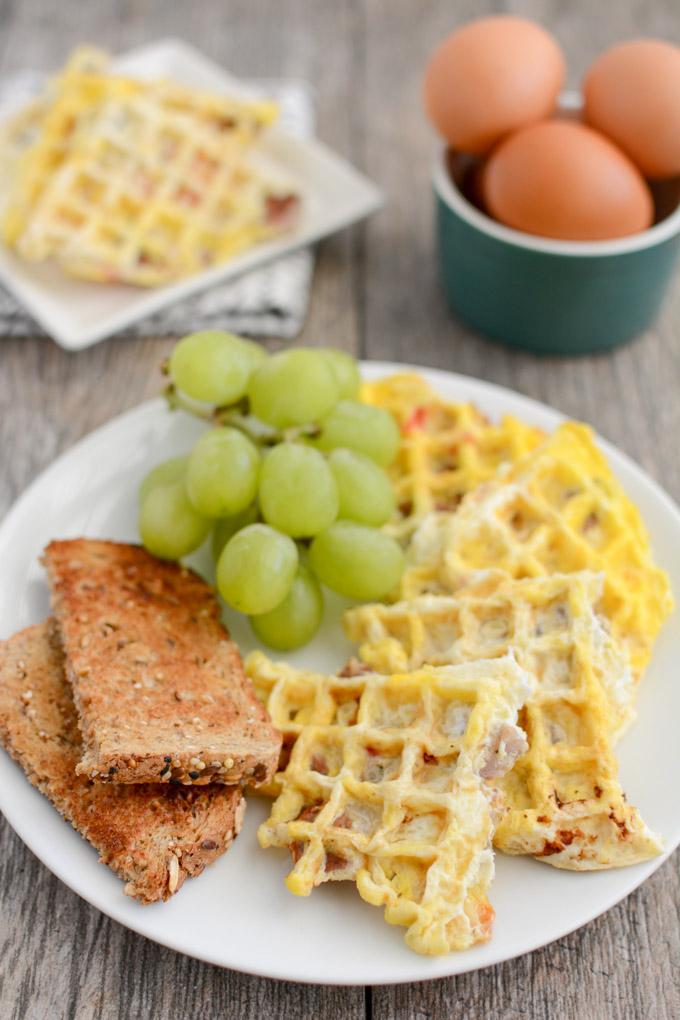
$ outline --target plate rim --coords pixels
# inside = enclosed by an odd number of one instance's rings
[[[463,966],[444,973],[422,974],[423,958],[414,953],[414,967],[397,976],[377,973],[369,985],[390,985],[435,980],[486,969],[524,956],[567,936],[601,916],[632,893],[665,863],[680,843],[680,829],[676,840],[670,843],[661,855],[641,864],[615,870],[627,879],[592,910],[586,911],[580,920],[547,940],[541,935],[514,953],[500,951],[487,960],[465,966],[466,953],[453,953],[437,959],[462,962]],[[174,935],[149,934],[143,923],[138,924],[122,914],[127,902],[123,897],[120,910],[115,903],[104,906],[93,896],[85,894],[68,878],[45,859],[17,812],[8,812],[3,805],[1,811],[26,848],[38,858],[44,866],[70,889],[96,909],[133,932],[174,951],[224,969],[235,969],[248,975],[304,984],[348,987],[358,984],[352,977],[323,981],[307,972],[291,975],[288,967],[278,969],[267,964],[237,967],[210,953],[189,951]],[[566,415],[554,407],[507,387],[456,372],[399,362],[360,361],[362,376],[368,380],[395,373],[416,372],[435,385],[441,380],[464,390],[471,386],[489,399],[501,401],[499,414],[510,413],[502,409],[502,400],[508,396],[528,410],[550,418],[557,424],[567,419]],[[163,397],[154,397],[126,410],[80,438],[37,474],[19,495],[0,522],[0,544],[6,529],[12,528],[36,489],[60,471],[65,460],[79,456],[88,444],[102,441],[124,421],[129,427],[137,417],[153,416],[164,404]],[[680,533],[680,508],[672,497],[626,453],[595,431],[595,438],[603,450],[614,459],[613,469],[616,473],[616,460],[620,460],[640,484],[651,489],[654,496],[675,519]],[[140,911],[140,921],[147,915]]]
[[[134,294],[146,291],[141,309],[128,308],[103,314],[100,324],[70,327],[51,318],[55,302],[50,294],[46,296],[42,284],[35,284],[22,273],[22,264],[10,249],[4,249],[3,254],[9,257],[8,261],[0,260],[0,280],[20,304],[58,345],[69,351],[83,350],[115,335],[129,326],[148,317],[173,304],[201,291],[238,278],[302,249],[312,247],[321,240],[349,227],[379,211],[385,205],[386,196],[383,190],[347,158],[319,139],[314,131],[303,139],[274,126],[271,133],[300,151],[305,150],[305,157],[332,163],[356,192],[352,211],[339,216],[334,213],[328,214],[328,222],[317,223],[301,232],[294,232],[245,250],[230,260],[204,271],[157,288],[130,288]],[[248,83],[183,39],[170,36],[153,40],[112,55],[113,66],[151,58],[185,61],[192,64],[202,72],[221,79],[225,86],[249,93]],[[68,299],[59,297],[56,303],[61,309]],[[9,111],[0,124],[11,118],[13,112]],[[36,287],[43,292],[37,297],[32,291]],[[17,259],[17,268],[10,264]]]

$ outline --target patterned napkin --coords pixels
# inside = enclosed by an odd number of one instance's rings
[[[314,259],[310,249],[285,256],[277,261],[232,280],[191,296],[127,328],[119,336],[177,336],[196,330],[217,328],[240,333],[289,339],[295,337],[302,328],[308,305]],[[314,126],[314,111],[311,89],[302,81],[258,80],[247,83],[256,91],[277,101],[280,107],[280,125],[290,133],[302,137],[312,134]],[[33,72],[25,72],[0,82],[0,119],[27,102],[40,91],[46,78]],[[46,335],[42,329],[13,297],[0,287],[0,335],[22,336]]]

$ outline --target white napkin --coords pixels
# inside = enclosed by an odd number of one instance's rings
[[[176,336],[203,329],[218,328],[232,332],[289,339],[295,337],[302,328],[308,305],[314,259],[310,249],[291,254],[236,279],[191,296],[127,328],[119,336]],[[280,124],[288,132],[303,137],[311,135],[314,127],[314,113],[311,89],[303,81],[257,80],[247,84],[263,95],[274,99],[280,106]],[[24,72],[0,82],[0,119],[27,102],[40,91],[46,78],[33,72]],[[21,336],[45,335],[42,329],[13,297],[0,287],[0,335]]]

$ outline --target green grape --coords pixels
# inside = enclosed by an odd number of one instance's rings
[[[332,348],[321,348],[320,352],[327,358],[333,371],[338,389],[339,399],[352,399],[358,395],[361,383],[360,373],[356,360],[350,355],[343,351]]]
[[[389,466],[396,456],[400,440],[399,429],[392,415],[384,409],[350,400],[342,400],[321,422],[321,433],[314,443],[317,448],[326,451],[341,447],[350,448],[366,455],[383,467]]]
[[[144,501],[149,492],[157,486],[177,481],[184,478],[188,462],[188,454],[168,459],[156,465],[144,478],[140,485],[139,494],[140,505]]]
[[[366,601],[378,600],[384,597],[396,586],[404,568],[404,555],[396,541],[379,530],[349,521],[337,521],[313,540],[310,550],[310,560],[312,568],[323,584],[342,595]]]
[[[230,606],[238,611],[251,615],[269,612],[282,602],[290,590],[298,564],[298,550],[292,539],[263,524],[255,523],[241,530],[226,543],[217,564],[217,586],[222,597]]]
[[[288,651],[300,647],[308,642],[318,630],[323,613],[323,597],[318,582],[309,569],[300,564],[289,593],[279,605],[269,612],[251,618],[251,625],[254,632],[261,641],[270,647],[280,651]]]
[[[302,348],[279,353],[269,358],[252,375],[248,390],[252,413],[263,422],[279,429],[314,422],[328,413],[338,400],[338,389],[333,370],[328,359],[318,351]]]
[[[385,523],[391,516],[395,507],[395,497],[391,482],[385,472],[374,461],[362,454],[352,450],[340,448],[330,452],[328,462],[335,479],[339,495],[339,517],[378,527]]]
[[[337,518],[339,503],[337,485],[326,460],[317,450],[304,445],[287,442],[274,447],[265,457],[260,474],[259,491],[259,502],[263,518],[269,524],[288,535],[298,538],[313,536],[330,525]]]
[[[245,395],[250,376],[260,362],[266,359],[266,354],[251,341],[244,340],[236,335],[217,331],[205,331],[188,335],[178,342],[171,353],[169,365],[171,378],[180,391],[197,400],[218,405],[229,405],[239,400]]]
[[[212,546],[212,554],[215,564],[219,559],[220,555],[228,541],[236,534],[250,525],[259,522],[260,517],[258,503],[254,502],[244,510],[235,515],[217,519],[213,521]]]
[[[181,479],[176,481],[155,485],[146,495],[141,506],[139,521],[139,531],[144,546],[151,553],[164,559],[176,560],[188,554],[202,544],[210,529],[210,522],[196,511],[189,500],[185,488],[184,483]]]
[[[231,537],[244,528],[258,521],[259,515],[257,504],[253,503],[243,511],[236,515],[219,519],[214,522],[212,541],[212,551],[213,559],[216,563],[224,547]]]
[[[263,363],[267,360],[269,356],[266,350],[257,342],[242,337],[238,337],[232,334],[226,334],[233,337],[233,339],[238,341],[238,348],[244,356],[249,359],[251,373]]]
[[[189,457],[186,479],[187,492],[194,507],[204,516],[213,518],[230,516],[240,512],[253,502],[256,494],[260,457],[256,447],[240,430],[230,427],[220,427],[204,433],[195,444]]]

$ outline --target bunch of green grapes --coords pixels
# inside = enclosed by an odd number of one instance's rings
[[[390,413],[358,401],[360,378],[356,361],[344,352],[330,349],[293,349],[270,356],[257,344],[224,332],[201,332],[186,337],[176,344],[169,361],[172,401],[216,423],[202,435],[188,454],[157,465],[141,486],[139,530],[145,547],[159,557],[176,560],[195,550],[211,534],[218,590],[227,604],[250,617],[253,630],[260,640],[276,649],[289,650],[307,643],[319,627],[323,610],[322,585],[351,598],[370,600],[382,598],[396,585],[403,569],[403,554],[398,544],[380,529],[394,511],[394,492],[385,471],[396,455],[400,436]]]

